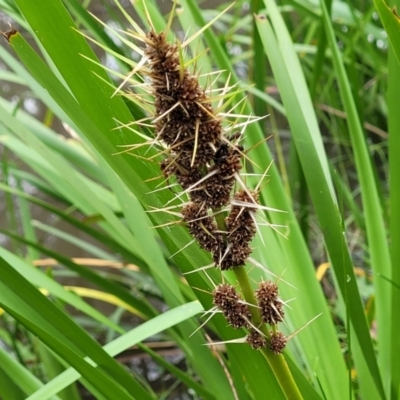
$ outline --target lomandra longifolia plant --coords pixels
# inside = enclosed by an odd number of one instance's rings
[[[193,238],[202,249],[210,254],[213,262],[208,267],[200,266],[194,273],[207,273],[207,268],[218,268],[222,275],[222,283],[213,282],[214,288],[212,293],[214,308],[208,311],[212,316],[218,312],[223,314],[228,324],[234,329],[243,329],[247,332],[242,339],[236,341],[262,352],[274,371],[284,391],[289,398],[301,398],[282,354],[288,339],[279,329],[278,325],[284,320],[284,302],[280,299],[277,284],[272,281],[261,281],[253,292],[246,270],[246,265],[263,268],[251,255],[252,251],[251,242],[257,232],[258,221],[262,220],[262,210],[268,208],[259,204],[259,192],[265,173],[260,175],[259,183],[253,189],[246,184],[246,175],[243,171],[243,160],[251,161],[240,143],[249,123],[256,122],[259,118],[233,113],[239,106],[234,104],[235,92],[228,82],[221,89],[213,87],[219,76],[218,71],[202,76],[196,69],[196,56],[187,57],[188,45],[204,31],[213,21],[182,42],[177,39],[172,43],[167,40],[174,13],[172,9],[166,30],[157,32],[146,9],[150,32],[145,32],[131,20],[134,29],[126,32],[129,38],[119,37],[141,55],[141,60],[137,63],[132,62],[132,70],[117,90],[144,109],[147,116],[124,126],[145,140],[124,150],[134,155],[146,158],[145,146],[158,149],[156,156],[147,157],[148,161],[158,160],[163,181],[160,189],[171,190],[176,194],[163,208],[151,211],[166,212],[178,218],[174,223],[185,224]],[[237,280],[236,284],[226,283],[223,274],[227,270],[233,271]],[[206,87],[202,87],[199,80],[200,76],[207,79],[209,83]],[[127,92],[122,89],[126,84],[130,85]],[[140,47],[130,41],[140,42]]]

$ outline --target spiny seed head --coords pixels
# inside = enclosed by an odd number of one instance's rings
[[[218,251],[213,253],[213,259],[216,265],[222,270],[226,270],[245,265],[246,260],[252,252],[250,243],[256,233],[256,229],[254,219],[250,213],[254,212],[256,207],[253,208],[249,203],[249,206],[243,206],[233,205],[229,214],[225,220],[227,236],[226,242],[222,244]],[[249,192],[250,196],[246,191],[242,190],[234,194],[233,199],[239,201],[250,203],[254,203],[258,199],[257,192]]]
[[[233,177],[227,179],[219,173],[218,169],[218,172],[205,181],[203,185],[202,192],[203,192],[205,205],[210,208],[218,209],[224,206],[229,203],[232,188],[234,181]],[[214,167],[210,169],[211,172],[215,170]]]
[[[231,226],[232,230],[244,223],[251,223],[254,225],[253,219],[249,213],[257,211],[258,194],[256,192],[248,191],[240,190],[234,194],[233,199],[233,203],[236,201],[246,203],[245,205],[237,205],[233,204],[229,215],[226,222]],[[251,196],[250,198],[249,193]]]
[[[235,246],[239,246],[247,244],[252,240],[256,232],[256,228],[254,220],[254,215],[252,215],[257,209],[257,203],[253,208],[251,204],[258,200],[258,196],[256,192],[250,192],[252,199],[246,191],[242,190],[234,194],[233,199],[237,201],[248,203],[248,204],[242,206],[236,205],[232,205],[231,210],[226,220],[226,228],[228,232],[230,242]]]
[[[217,209],[223,207],[229,203],[233,186],[235,182],[234,174],[241,169],[240,156],[238,150],[224,143],[223,142],[216,152],[212,154],[213,151],[209,145],[203,150],[200,144],[197,150],[198,154],[206,155],[206,159],[202,160],[198,157],[197,159],[201,161],[204,165],[201,173],[197,166],[193,167],[189,165],[191,161],[190,159],[193,149],[188,152],[179,154],[179,164],[189,172],[185,174],[177,173],[178,179],[184,189],[188,188],[203,177],[205,178],[203,182],[192,189],[189,193],[190,198],[195,202],[202,203],[208,208]],[[209,166],[207,163],[210,156],[214,157],[214,164]],[[211,175],[207,178],[207,174]]]
[[[240,299],[240,297],[236,290],[232,285],[226,284],[219,284],[214,290],[213,294],[214,296],[214,303],[218,308],[222,310],[231,305],[237,303]]]
[[[252,250],[250,244],[256,232],[255,220],[254,216],[258,208],[258,190],[252,191],[243,188],[232,195],[236,180],[240,181],[238,174],[242,167],[241,160],[243,149],[239,144],[243,131],[226,134],[223,126],[230,126],[233,122],[223,123],[221,114],[215,112],[212,105],[213,100],[199,84],[198,77],[187,69],[181,56],[183,48],[190,43],[191,39],[185,40],[184,45],[167,43],[166,32],[157,33],[153,30],[143,36],[141,29],[137,29],[139,35],[146,44],[143,54],[143,59],[123,83],[127,82],[133,73],[141,71],[144,76],[143,83],[151,88],[143,91],[154,95],[154,114],[150,125],[155,127],[155,139],[148,140],[147,144],[155,144],[163,149],[160,154],[166,154],[166,158],[161,162],[160,167],[166,181],[173,176],[189,197],[191,202],[181,209],[181,216],[188,226],[190,232],[202,248],[210,252],[217,267],[226,270],[244,265]],[[267,339],[256,331],[251,321],[252,316],[248,306],[233,286],[226,284],[219,284],[213,292],[214,306],[222,312],[232,327],[251,329],[246,341],[254,348],[258,349],[267,346]],[[282,303],[278,298],[277,288],[269,283],[262,283],[256,293],[263,321],[273,325],[283,319]],[[284,334],[273,334],[270,344],[271,350],[277,353],[281,352],[286,342]],[[221,209],[230,204],[230,211],[222,227],[210,210]],[[225,98],[230,89],[228,81],[220,98]],[[232,98],[223,107],[219,107],[222,111]],[[147,104],[143,110],[149,111]]]
[[[287,340],[286,336],[281,332],[277,332],[275,333],[271,332],[271,336],[269,346],[270,350],[276,354],[276,355],[281,354],[286,346]]]
[[[257,331],[253,331],[247,336],[246,340],[249,345],[254,349],[258,350],[262,348],[266,347],[267,343],[266,338],[258,332]]]
[[[215,164],[216,168],[218,168],[222,176],[227,176],[225,177],[231,176],[242,168],[241,161],[241,155],[239,150],[236,146],[225,143],[221,143],[215,154],[213,159]]]
[[[178,181],[184,189],[188,190],[191,200],[213,209],[220,208],[228,204],[235,180],[234,175],[242,168],[240,162],[242,147],[234,143],[240,138],[240,133],[233,133],[230,138],[223,138],[224,134],[220,117],[215,115],[209,98],[199,84],[197,77],[190,73],[186,68],[182,68],[178,45],[167,43],[165,32],[158,33],[151,31],[146,36],[146,46],[144,53],[149,65],[149,76],[155,100],[155,120],[156,136],[170,148],[170,157],[174,162],[163,161],[160,167],[167,178],[175,174]],[[209,178],[196,185],[206,174],[211,174]],[[242,261],[234,261],[237,265]]]
[[[237,246],[232,246],[223,242],[218,250],[218,251],[213,253],[213,259],[216,265],[222,270],[228,270],[237,267],[244,266],[246,260],[251,253],[252,250],[248,244]]]
[[[234,174],[241,169],[241,164],[240,160],[241,156],[237,148],[226,143],[221,143],[219,147],[215,153],[213,158],[214,164],[209,168],[209,172],[217,172],[204,182],[204,189],[206,206],[212,208],[221,208],[229,203],[233,186],[235,182]]]
[[[154,124],[156,137],[167,150],[167,158],[161,162],[160,167],[166,179],[175,176],[177,181],[188,194],[191,201],[181,211],[182,218],[186,223],[191,234],[203,249],[210,252],[217,267],[226,270],[244,265],[252,250],[250,244],[256,232],[255,220],[254,216],[258,208],[258,192],[242,189],[232,194],[237,175],[241,168],[241,156],[243,149],[238,143],[241,136],[240,132],[234,133],[229,137],[225,136],[221,118],[215,114],[209,97],[200,85],[197,77],[182,64],[179,43],[170,44],[166,40],[166,33],[150,31],[145,38],[144,56],[147,61],[147,68],[142,71],[149,79],[154,97]],[[216,287],[213,293],[214,305],[223,313],[230,325],[235,328],[250,327],[251,312],[232,285],[222,284]],[[278,298],[277,290],[269,283],[263,283],[256,293],[263,321],[273,325],[283,319],[282,303]],[[221,208],[231,203],[230,211],[225,221],[225,234],[219,230],[215,218],[208,210]],[[247,340],[253,348],[265,347],[266,339],[257,332],[253,330]]]
[[[248,327],[248,322],[251,318],[251,314],[249,310],[247,305],[243,303],[240,296],[234,287],[230,285],[226,284],[220,284],[214,289],[213,296],[213,301],[215,306],[220,310],[221,310],[228,322],[232,327],[237,329],[244,327]]]
[[[214,152],[211,145],[215,145],[220,141],[223,131],[220,119],[214,115],[211,103],[204,90],[200,87],[197,77],[191,74],[185,68],[182,76],[178,46],[167,42],[164,33],[156,33],[152,31],[147,36],[147,46],[144,53],[148,60],[150,71],[149,75],[155,100],[155,124],[157,136],[168,145],[173,147],[174,151],[179,155],[179,162],[184,166],[201,167],[213,160]]]
[[[263,300],[270,301],[276,301],[278,298],[279,293],[278,291],[278,287],[274,282],[270,281],[264,281],[259,283],[259,287],[256,291],[257,300],[259,301]]]
[[[276,284],[271,281],[267,281],[259,283],[259,287],[256,291],[256,297],[260,311],[261,317],[263,321],[271,325],[275,325],[279,322],[283,321],[284,314],[283,307],[283,302],[279,299],[278,294],[278,288]]]
[[[151,31],[146,35],[147,42],[147,46],[145,50],[145,54],[149,59],[154,66],[153,69],[159,63],[165,63],[165,59],[170,61],[175,59],[176,65],[173,67],[179,66],[179,60],[177,50],[177,45],[166,42],[166,36],[164,32],[158,33]],[[162,66],[163,70],[165,70],[165,66]]]
[[[188,226],[191,234],[198,242],[203,249],[209,252],[215,252],[223,241],[223,238],[221,234],[217,232],[217,227],[212,217],[208,215],[207,210],[196,203],[188,203],[181,211],[184,220]]]

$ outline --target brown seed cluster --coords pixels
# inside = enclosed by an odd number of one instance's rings
[[[214,304],[224,315],[230,325],[234,328],[240,328],[249,326],[249,321],[251,318],[251,314],[247,305],[243,301],[241,297],[233,286],[226,284],[219,284],[214,290],[213,294]]]
[[[181,211],[184,220],[188,225],[191,235],[196,239],[200,246],[200,247],[209,252],[214,253],[219,249],[223,242],[223,236],[218,230],[218,228],[213,218],[209,216],[207,210],[196,203],[192,202],[185,206]]]
[[[231,210],[226,220],[227,241],[225,247],[225,251],[220,263],[223,270],[227,268],[229,264],[233,266],[240,266],[244,265],[246,260],[252,251],[250,243],[256,233],[255,216],[256,208],[251,206],[258,199],[257,193],[248,191],[241,190],[234,194],[233,198]]]
[[[153,31],[147,35],[147,45],[144,54],[148,59],[150,70],[149,76],[155,100],[155,125],[157,137],[168,145],[170,150],[171,167],[169,172],[174,173],[178,172],[177,177],[183,187],[188,186],[185,177],[192,175],[212,161],[215,153],[214,148],[219,147],[223,130],[220,119],[214,115],[211,103],[204,90],[200,87],[197,77],[189,73],[188,69],[182,68],[177,45],[167,43],[164,31],[158,34]]]
[[[226,227],[218,227],[211,213],[226,206],[233,200],[251,204],[258,197],[254,192],[251,200],[244,190],[232,195],[237,174],[242,167],[241,163],[242,147],[236,143],[240,138],[240,133],[235,133],[228,137],[224,132],[220,118],[216,116],[211,105],[211,101],[199,84],[197,78],[182,66],[177,45],[168,43],[164,33],[156,33],[152,31],[146,37],[147,46],[144,53],[148,61],[149,72],[147,74],[150,79],[155,102],[155,123],[156,137],[168,147],[167,158],[161,162],[161,170],[166,178],[174,177],[190,197],[191,203],[182,210],[183,219],[187,224],[191,233],[203,249],[210,252],[216,266],[224,270],[244,265],[251,252],[250,242],[255,234],[254,216],[255,208],[233,205],[226,221]]]
[[[258,288],[255,293],[259,309],[262,322],[274,327],[280,322],[283,321],[284,313],[283,307],[284,303],[279,298],[278,287],[273,281],[266,281],[260,283]],[[268,345],[269,349],[276,354],[281,354],[287,344],[287,339],[284,334],[278,331],[277,332],[275,327],[274,330],[270,332],[270,336],[268,340],[263,337],[264,341],[264,345],[257,347],[261,341],[257,335],[261,336],[259,332],[256,331],[251,333],[247,338],[247,342],[254,348],[264,348]]]
[[[258,332],[254,330],[247,336],[246,340],[249,345],[254,349],[258,350],[262,348],[265,348],[267,344],[267,341],[265,337]]]
[[[283,302],[279,299],[278,294],[278,287],[274,282],[270,281],[260,282],[259,287],[256,291],[256,296],[262,320],[266,323],[271,325],[275,325],[279,322],[283,321],[284,313],[283,306]]]
[[[155,125],[158,138],[166,143],[171,149],[171,158],[176,159],[177,167],[182,167],[188,173],[191,168],[206,165],[213,157],[212,145],[216,145],[220,140],[223,130],[220,120],[213,115],[211,104],[204,91],[199,85],[197,77],[189,73],[187,69],[182,69],[179,58],[179,53],[177,45],[168,43],[164,32],[158,33],[151,31],[147,36],[147,45],[144,54],[148,59],[150,70],[149,76],[152,82],[153,93],[155,98]]]
[[[252,191],[243,187],[235,192],[235,183],[242,167],[241,160],[243,149],[238,143],[241,136],[239,132],[227,135],[223,127],[221,117],[214,112],[210,99],[199,83],[198,78],[183,65],[178,44],[171,44],[166,41],[166,34],[152,31],[145,36],[146,47],[143,54],[148,63],[144,73],[149,79],[155,101],[154,123],[156,139],[161,142],[166,158],[161,162],[160,167],[166,179],[174,178],[187,193],[190,200],[181,210],[181,216],[201,248],[210,253],[216,266],[222,270],[227,270],[244,266],[251,252],[251,242],[256,232],[255,214],[258,208],[258,191]],[[277,354],[281,353],[286,344],[286,338],[274,328],[269,338],[265,337],[251,321],[252,315],[247,305],[233,286],[228,284],[219,284],[213,292],[213,301],[216,308],[221,311],[232,328],[247,328],[250,332],[245,340],[254,349],[268,348]],[[262,282],[256,292],[256,296],[262,322],[274,326],[284,318],[283,303],[278,299],[278,287],[273,282]]]
[[[278,354],[282,353],[285,347],[287,342],[287,338],[286,337],[282,332],[278,332],[274,333],[271,332],[271,336],[269,346],[270,350],[274,352],[274,353],[278,355]]]

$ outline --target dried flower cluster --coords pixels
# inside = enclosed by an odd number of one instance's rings
[[[229,135],[223,127],[221,118],[214,111],[210,99],[200,86],[197,77],[189,72],[180,59],[177,45],[168,43],[163,32],[157,34],[153,31],[146,35],[146,47],[144,54],[148,61],[148,76],[151,81],[152,93],[155,99],[154,125],[157,139],[163,143],[167,156],[161,163],[161,169],[165,177],[175,176],[176,180],[188,194],[190,201],[182,210],[182,217],[189,227],[191,233],[203,249],[211,253],[216,266],[224,270],[244,265],[251,251],[250,243],[256,231],[254,214],[257,208],[257,194],[245,188],[232,195],[235,182],[239,172],[242,167],[241,162],[242,147],[236,143],[240,138],[240,132]],[[224,227],[218,226],[212,213],[231,204]]]
[[[238,294],[233,286],[226,284],[219,284],[214,291],[214,304],[217,308],[221,310],[230,325],[235,328],[240,328],[244,327],[249,328],[250,324],[251,314],[249,308],[246,303],[242,300],[240,295]]]
[[[278,294],[278,288],[276,284],[270,281],[265,282],[261,282],[257,291],[256,292],[256,296],[260,310],[262,321],[266,323],[271,325],[275,325],[279,322],[283,321],[284,314],[283,307],[283,302],[279,299]]]
[[[247,342],[252,348],[257,350],[266,347],[267,343],[267,341],[265,337],[257,331],[253,330],[247,337],[246,340]]]
[[[223,127],[221,118],[214,112],[211,101],[199,84],[197,77],[193,75],[182,65],[177,44],[168,43],[163,32],[158,34],[153,31],[146,35],[146,47],[144,54],[148,61],[148,73],[155,102],[154,126],[157,140],[163,143],[167,156],[161,163],[161,170],[168,179],[174,175],[177,181],[188,194],[190,202],[185,204],[181,211],[182,218],[186,223],[192,236],[196,239],[201,248],[211,253],[215,265],[223,271],[244,266],[252,250],[250,244],[256,232],[256,222],[255,215],[258,208],[258,193],[243,186],[234,193],[234,187],[238,174],[242,167],[241,160],[243,148],[237,143],[241,135],[236,132],[229,136]],[[287,341],[282,333],[273,331],[269,338],[264,337],[251,321],[252,316],[248,305],[241,297],[233,286],[226,284],[220,284],[214,289],[213,296],[215,307],[222,312],[229,324],[234,328],[246,328],[251,331],[246,340],[255,349],[267,347],[277,354],[281,353]],[[278,297],[278,288],[273,282],[262,282],[256,294],[262,322],[274,326],[284,318],[283,303]],[[218,225],[214,212],[228,206],[222,226]]]
[[[245,341],[254,349],[261,349],[267,347],[276,354],[280,354],[284,349],[287,343],[287,339],[284,334],[276,330],[278,323],[282,321],[284,313],[282,308],[283,303],[278,296],[278,288],[276,284],[270,281],[265,282],[261,282],[256,292],[257,304],[260,311],[261,318],[261,322],[269,324],[272,328],[267,338],[260,330],[259,327],[254,326],[251,320],[252,316],[248,304],[242,300],[234,287],[228,284],[221,284],[216,287],[213,293],[214,303],[217,309],[221,311],[230,325],[234,328],[247,328],[250,332]]]
[[[223,271],[243,267],[251,254],[251,242],[257,232],[256,213],[260,206],[258,202],[259,190],[251,190],[245,186],[240,176],[243,148],[239,143],[243,133],[232,123],[226,123],[224,119],[230,113],[220,113],[224,106],[215,111],[212,104],[213,99],[207,91],[201,87],[197,76],[187,68],[182,56],[182,49],[185,45],[168,43],[166,32],[156,33],[153,28],[148,34],[138,33],[137,38],[146,44],[142,52],[143,58],[135,72],[142,72],[145,84],[139,86],[154,98],[154,113],[150,120],[155,132],[155,138],[149,139],[148,144],[160,146],[163,158],[160,162],[160,168],[167,181],[174,181],[181,186],[189,200],[183,204],[179,214],[188,227],[190,232],[201,248],[210,253],[216,267]],[[277,286],[271,282],[262,282],[256,293],[258,304],[247,304],[233,286],[226,284],[219,284],[212,293],[215,309],[221,311],[232,328],[245,328],[250,332],[246,341],[255,349],[268,347],[277,354],[282,351],[286,344],[283,334],[277,333],[275,325],[283,320],[283,303],[279,300]],[[252,319],[251,306],[260,309],[260,324],[268,323],[272,328],[271,334],[268,329],[263,335]],[[226,97],[227,87],[220,99]],[[238,125],[245,127],[247,123]]]

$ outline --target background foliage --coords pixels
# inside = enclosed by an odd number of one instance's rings
[[[193,398],[216,399],[255,399],[272,398],[285,398],[265,358],[245,345],[204,346],[209,340],[224,341],[243,336],[244,332],[233,332],[219,315],[195,333],[204,319],[193,317],[211,308],[211,282],[204,273],[183,274],[210,263],[206,255],[194,245],[184,248],[192,240],[183,226],[152,228],[170,222],[166,213],[146,213],[150,206],[160,208],[175,195],[167,190],[152,192],[160,181],[151,180],[159,174],[157,164],[125,154],[115,155],[122,146],[139,141],[137,136],[118,126],[143,117],[143,110],[113,93],[122,76],[130,70],[126,62],[91,46],[81,32],[120,55],[138,61],[137,55],[122,40],[111,36],[87,11],[91,2],[43,0],[38,5],[28,0],[0,0],[0,7],[20,32],[0,48],[4,97],[0,100],[2,189],[4,198],[4,245],[1,249],[0,305],[3,309],[0,328],[0,395],[2,399],[81,399],[88,395],[101,399]],[[326,2],[257,0],[236,2],[230,13],[220,18],[192,47],[193,55],[206,48],[208,52],[197,61],[202,71],[222,70],[217,83],[248,87],[249,98],[240,104],[242,93],[237,94],[238,112],[260,115],[269,114],[269,118],[246,129],[245,148],[255,147],[248,154],[263,172],[274,158],[267,183],[262,189],[262,203],[286,212],[265,214],[272,226],[260,226],[261,234],[254,240],[254,258],[288,283],[280,282],[281,297],[294,300],[287,311],[285,331],[290,335],[320,314],[319,318],[291,338],[285,356],[304,399],[398,398],[400,371],[396,323],[400,311],[399,282],[400,241],[399,208],[400,197],[398,82],[400,51],[398,18],[385,3]],[[219,11],[190,0],[181,0],[173,30],[181,36],[215,17]],[[100,6],[105,23],[126,30],[128,23],[118,8],[107,3]],[[163,30],[167,19],[155,1],[145,1],[157,29]],[[148,28],[142,1],[122,7]],[[4,84],[25,88],[18,101],[7,97]],[[29,100],[41,105],[45,111],[38,119],[28,113]],[[271,278],[259,269],[248,269],[254,281]],[[212,282],[221,282],[221,275],[211,270]],[[170,345],[176,357],[162,357]],[[139,364],[144,355],[154,361]],[[269,142],[254,146],[270,134]],[[255,187],[259,178],[247,178]],[[154,350],[155,344],[162,345],[163,352]],[[119,72],[108,76],[107,67]],[[158,379],[145,370],[151,367]],[[101,64],[90,62],[100,56]],[[229,272],[224,279],[234,281]]]

